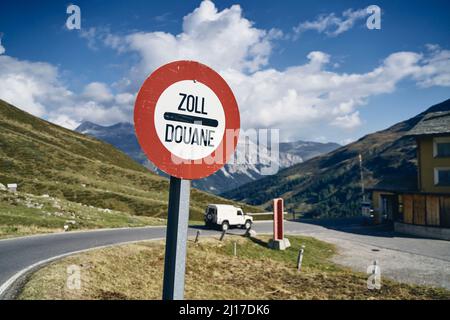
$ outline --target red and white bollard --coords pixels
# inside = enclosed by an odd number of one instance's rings
[[[284,250],[289,247],[290,247],[290,243],[288,239],[284,237],[284,202],[282,198],[278,198],[273,200],[273,238],[269,242],[269,247],[276,250]]]

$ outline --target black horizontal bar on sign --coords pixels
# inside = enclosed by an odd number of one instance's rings
[[[165,112],[164,115],[164,119],[169,121],[173,121],[186,123],[204,125],[202,126],[217,127],[218,125],[218,121],[214,119],[207,118],[189,115],[175,113],[169,112]]]

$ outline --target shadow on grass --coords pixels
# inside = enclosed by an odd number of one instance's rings
[[[256,244],[265,248],[268,248],[268,242],[262,240],[257,238],[252,237],[248,237],[252,242]]]

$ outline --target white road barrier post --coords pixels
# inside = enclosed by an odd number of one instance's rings
[[[297,270],[300,271],[301,271],[301,269],[303,257],[304,250],[305,246],[303,245],[302,244],[300,251],[299,249],[299,253],[297,261]]]

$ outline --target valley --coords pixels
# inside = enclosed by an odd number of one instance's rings
[[[167,213],[168,180],[152,172],[109,144],[73,131],[68,130],[35,117],[1,100],[0,102],[0,184],[5,185],[13,183],[18,185],[18,194],[12,194],[7,191],[0,191],[0,222],[3,236],[23,235],[44,232],[62,231],[68,220],[76,222],[70,225],[70,229],[84,229],[152,225],[164,224]],[[205,207],[209,203],[237,203],[192,188],[191,193],[190,220],[202,221]],[[262,209],[239,203],[245,211],[258,212]],[[53,198],[59,205],[50,203]]]
[[[245,161],[233,164],[227,164],[214,174],[204,179],[193,181],[193,185],[197,188],[215,194],[219,194],[239,187],[247,183],[258,180],[264,177],[264,168],[271,164],[281,169],[286,168],[309,159],[336,149],[341,145],[334,143],[322,143],[307,141],[284,142],[279,144],[279,158],[275,159],[276,163],[272,164],[273,159],[269,156],[270,152],[263,146],[258,146],[250,141],[247,142],[241,139],[238,144],[235,158],[240,160],[242,157]],[[76,130],[76,131],[109,143],[128,155],[136,161],[162,176],[167,176],[153,165],[145,156],[141,150],[136,138],[133,125],[130,123],[120,123],[110,126],[102,126],[89,122],[83,122]],[[264,150],[257,155],[256,151],[259,147]],[[259,162],[255,160],[259,157]]]

